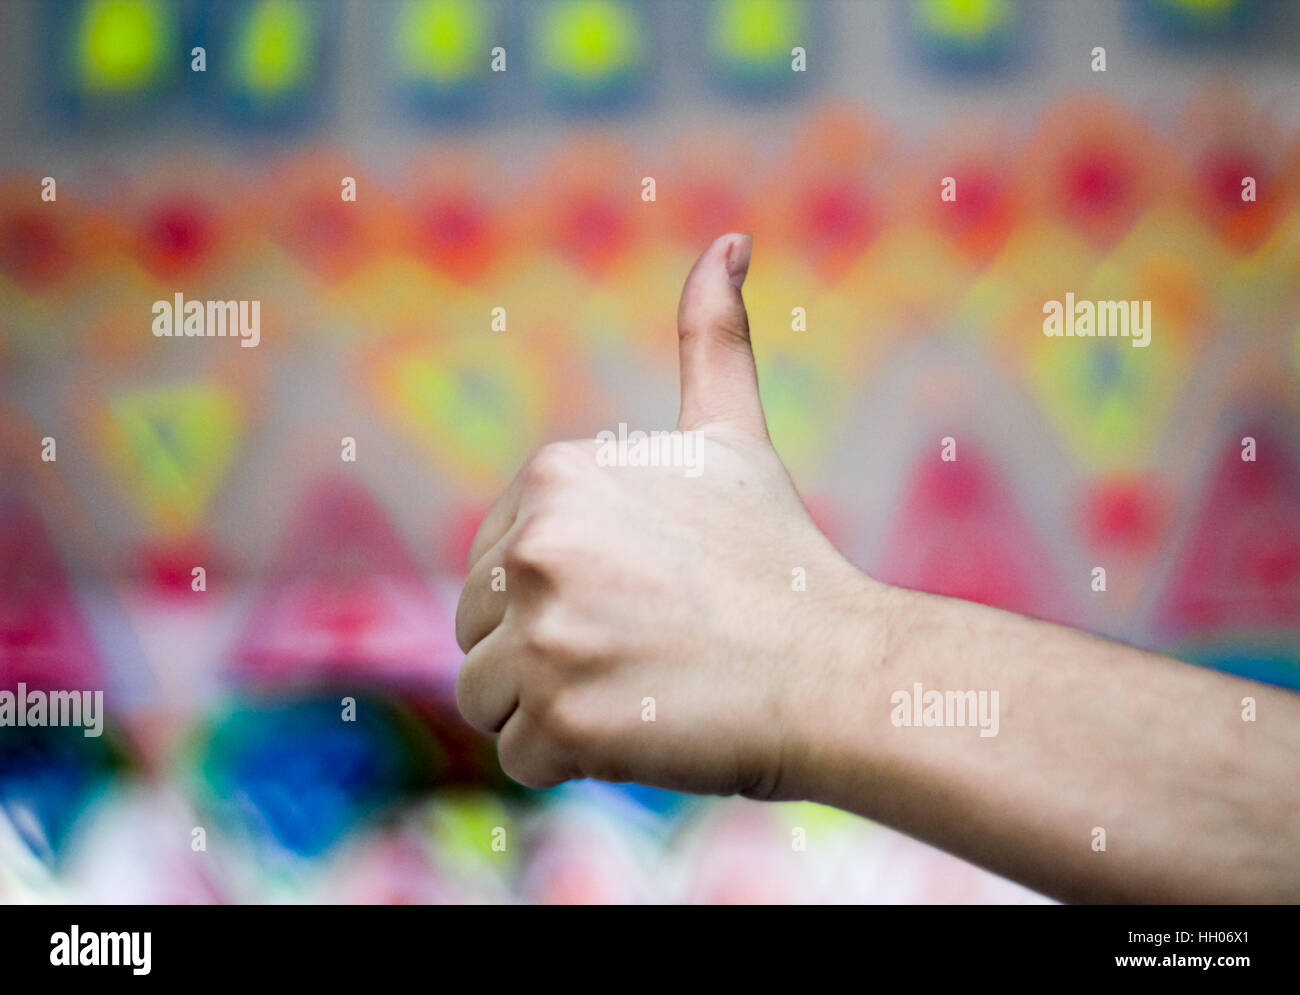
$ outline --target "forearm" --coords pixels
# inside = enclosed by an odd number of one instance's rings
[[[858,620],[822,667],[809,668],[826,678],[804,683],[793,697],[797,734],[787,760],[786,791],[861,813],[1058,898],[1095,901],[1300,901],[1300,696],[987,607],[870,583],[861,597]],[[986,692],[985,703],[997,692],[996,734],[982,736],[973,716],[962,726],[912,724],[917,684],[925,692]],[[1242,721],[1243,697],[1257,701],[1257,722]],[[1104,830],[1105,850],[1095,849],[1096,829]]]

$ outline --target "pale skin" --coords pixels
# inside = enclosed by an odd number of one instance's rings
[[[741,291],[753,243],[747,236],[725,235],[705,250],[686,280],[678,311],[682,400],[678,428],[700,433],[702,473],[689,477],[680,467],[599,466],[595,440],[550,444],[535,453],[486,516],[473,544],[457,618],[457,638],[467,654],[456,689],[462,713],[479,730],[498,733],[500,764],[518,782],[539,788],[582,777],[764,799],[808,799],[860,813],[1061,900],[1137,902],[1300,902],[1300,695],[984,606],[887,586],[865,575],[840,555],[812,522],[767,435]],[[891,722],[891,694],[920,682],[926,689],[999,691],[998,735],[983,738],[971,727],[907,727]],[[1244,698],[1255,699],[1256,722],[1242,721]],[[793,569],[806,573],[806,590],[792,590]],[[493,590],[496,567],[505,568],[506,590]],[[1098,826],[1106,831],[1106,850],[1093,849]],[[645,721],[646,699],[654,699],[654,721]]]

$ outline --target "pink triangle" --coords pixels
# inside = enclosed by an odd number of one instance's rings
[[[1060,619],[1063,603],[1057,573],[1048,554],[1021,513],[1010,488],[982,452],[965,443],[956,462],[942,462],[937,454],[923,458],[914,468],[876,576],[883,581],[913,589],[965,599],[1044,618]]]
[[[243,677],[263,681],[369,677],[423,683],[453,679],[461,655],[455,641],[453,616],[438,599],[386,513],[362,486],[336,479],[319,485],[309,496],[252,613],[237,653],[236,671]]]
[[[87,690],[105,687],[100,661],[56,551],[38,514],[28,505],[9,500],[0,502],[0,687],[13,689],[22,681],[34,690]]]
[[[1173,569],[1172,580],[1157,612],[1158,626],[1175,637],[1227,628],[1296,628],[1300,623],[1300,464],[1284,438],[1267,430],[1243,429],[1219,459],[1201,507]],[[1242,461],[1238,440],[1249,434],[1256,439],[1256,462]]]

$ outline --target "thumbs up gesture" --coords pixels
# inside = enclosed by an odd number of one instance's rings
[[[526,786],[543,788],[574,777],[632,781],[678,790],[772,798],[800,795],[796,771],[809,750],[803,716],[818,714],[816,703],[845,668],[844,633],[875,639],[863,599],[879,588],[840,556],[813,524],[767,435],[742,291],[753,242],[748,236],[730,234],[717,239],[699,258],[686,280],[677,312],[682,383],[678,431],[691,434],[695,462],[689,473],[665,460],[609,460],[596,439],[546,445],[534,454],[485,517],[468,556],[470,569],[457,611],[457,638],[466,655],[456,688],[460,709],[474,727],[499,734],[499,757],[505,771]],[[801,569],[807,585],[791,583]]]
[[[1300,829],[1295,757],[1300,754],[1300,696],[1005,611],[880,584],[844,561],[812,523],[767,435],[742,291],[752,244],[745,236],[725,235],[704,251],[685,281],[678,312],[682,401],[677,430],[667,450],[692,459],[608,458],[608,439],[547,445],[535,454],[486,516],[473,545],[456,624],[465,658],[457,686],[461,711],[476,728],[499,733],[499,757],[505,772],[532,788],[584,777],[769,799],[805,798],[857,812],[1060,898],[1113,901],[1297,901],[1300,895]],[[955,711],[913,723],[896,704],[901,689],[922,687],[1014,703],[1006,716],[976,732]],[[1235,709],[1244,696],[1277,719],[1247,751]],[[1079,827],[1121,826],[1128,844],[1099,861]]]

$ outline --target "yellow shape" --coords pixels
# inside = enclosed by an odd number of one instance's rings
[[[315,25],[311,14],[297,0],[263,0],[252,9],[239,34],[236,44],[235,74],[238,81],[245,90],[259,97],[272,96],[300,85],[308,73],[314,50]]]
[[[1030,220],[1016,229],[989,268],[989,272],[997,276],[1003,276],[1031,293],[1043,295],[1044,299],[1059,298],[1064,292],[1079,289],[1090,276],[1098,261],[1098,255],[1084,239],[1067,226],[1051,220]]]
[[[1150,301],[1155,330],[1162,336],[1162,344],[1170,349],[1187,344],[1195,332],[1203,331],[1209,323],[1212,309],[1211,289],[1207,281],[1200,280],[1189,259],[1175,255],[1135,255],[1125,258],[1112,255],[1103,260],[1084,289],[1076,292],[1077,297],[1098,301]]]
[[[1042,338],[1043,304],[1049,300],[1062,300],[1068,291],[1080,296],[1097,265],[1098,257],[1088,244],[1065,226],[1051,221],[1034,220],[1021,225],[1010,237],[1000,253],[959,302],[954,316],[959,326],[982,332],[1009,362],[1023,366],[1027,352],[1024,343],[1026,338]]]
[[[802,827],[810,833],[860,836],[871,834],[877,830],[874,824],[836,808],[818,803],[804,801],[779,803],[775,806],[778,812],[787,822],[790,827]]]
[[[472,335],[463,335],[437,345],[421,343],[392,349],[380,355],[373,366],[372,385],[381,409],[426,448],[445,471],[470,484],[492,485],[509,477],[541,439],[550,391],[542,366],[515,335],[483,332]]]
[[[232,461],[240,443],[244,425],[243,407],[236,393],[213,383],[202,382],[120,393],[108,399],[103,429],[108,466],[153,528],[167,536],[190,533],[204,519],[210,500]]]
[[[974,39],[1001,28],[1009,21],[1010,9],[1006,0],[919,0],[916,6],[916,16],[926,30],[958,38]]]
[[[328,294],[325,307],[355,326],[377,334],[412,327],[444,327],[445,323],[431,320],[435,312],[441,313],[447,302],[457,300],[463,292],[456,284],[436,275],[427,265],[409,256],[391,254],[377,257],[335,286]],[[488,320],[485,315],[481,327],[486,328]]]
[[[512,855],[516,850],[510,837],[514,830],[509,811],[497,796],[485,791],[459,790],[444,790],[435,796],[430,807],[431,829],[438,851],[450,867],[472,870],[476,873],[491,872],[501,875],[512,866]]]
[[[612,0],[557,0],[548,10],[540,34],[541,62],[547,69],[578,81],[589,82],[598,81],[620,70],[632,68],[639,63],[641,53],[636,39],[641,28],[638,17],[626,4]]]
[[[402,74],[407,77],[428,80],[443,84],[472,75],[476,66],[485,66],[488,53],[486,23],[480,7],[469,0],[410,0],[403,7],[397,19],[397,54]]]
[[[1150,344],[1146,348],[1134,347],[1130,338],[1072,338],[1044,336],[1039,323],[1030,372],[1030,386],[1037,400],[1091,471],[1135,469],[1149,461],[1151,449],[1163,426],[1185,365],[1173,337],[1163,335],[1159,319],[1153,312]]]
[[[1040,318],[1042,301],[1027,293],[1020,284],[1003,273],[984,271],[967,289],[955,306],[950,318],[955,332],[975,333],[979,335],[991,335],[998,330],[1019,325],[1027,328]]]
[[[803,41],[798,36],[801,21],[789,0],[725,0],[716,9],[712,27],[712,41],[715,51],[725,58],[736,61],[763,61],[779,57],[783,60],[791,48]]]
[[[577,269],[552,253],[544,251],[526,251],[514,255],[500,265],[499,274],[491,280],[493,304],[506,308],[511,334],[521,334],[531,339],[540,334],[569,333],[577,320],[580,330],[586,316],[608,304],[608,298],[600,298],[597,286],[583,277]]]
[[[1182,7],[1200,16],[1208,14],[1220,15],[1229,11],[1238,4],[1238,0],[1165,0],[1170,6]]]
[[[1164,332],[1182,337],[1187,330],[1208,322],[1220,287],[1232,263],[1232,258],[1191,213],[1177,208],[1156,208],[1146,213],[1117,247],[1101,260],[1090,281],[1089,293],[1097,300],[1150,300]]]
[[[883,323],[937,320],[947,316],[971,281],[973,271],[962,255],[947,241],[929,229],[907,225],[890,228],[875,241],[866,255],[837,285],[843,295],[871,302],[873,314]]]
[[[167,52],[174,47],[175,25],[167,8],[153,0],[92,0],[85,6],[77,41],[77,59],[79,76],[86,89],[96,92],[123,92],[140,89],[150,84],[158,74]]]

